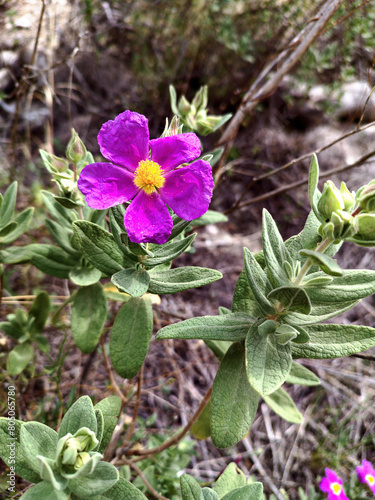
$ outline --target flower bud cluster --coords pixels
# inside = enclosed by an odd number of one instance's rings
[[[86,464],[91,458],[90,452],[97,446],[98,442],[94,432],[84,426],[78,430],[73,436],[70,432],[59,440],[57,447],[56,460],[56,465],[67,472],[73,472],[78,470]]]
[[[171,102],[172,111],[180,118],[182,123],[190,130],[200,135],[207,135],[215,131],[231,117],[231,114],[223,115],[208,115],[207,109],[208,99],[208,87],[203,85],[190,103],[185,96],[181,96],[177,105],[176,104],[175,91],[171,89],[172,103]]]
[[[323,238],[329,238],[336,243],[342,240],[354,241],[360,245],[369,246],[375,246],[375,179],[366,185],[361,187],[356,193],[351,193],[343,182],[339,190],[332,181],[327,181],[324,186],[322,194],[317,205],[318,214],[326,221],[319,227],[319,232]]]

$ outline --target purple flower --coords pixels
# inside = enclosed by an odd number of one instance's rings
[[[356,471],[358,476],[358,478],[362,483],[366,483],[374,494],[375,496],[375,470],[372,466],[370,462],[366,460],[363,460],[361,466],[356,467]]]
[[[87,204],[93,209],[105,209],[132,200],[125,213],[124,224],[131,242],[140,243],[145,242],[162,244],[168,240],[173,226],[172,219],[168,211],[167,204],[181,219],[192,220],[201,216],[207,211],[211,199],[214,186],[211,167],[207,161],[199,160],[178,169],[181,164],[195,160],[200,154],[201,148],[199,139],[195,134],[189,133],[149,140],[148,120],[142,115],[126,110],[111,121],[104,123],[98,135],[98,140],[102,155],[112,163],[99,162],[87,165],[82,171],[77,185],[85,196]]]
[[[325,471],[326,477],[323,477],[319,485],[321,491],[328,493],[328,500],[349,500],[345,494],[344,489],[342,485],[343,483],[342,479],[337,476],[334,471],[326,467]]]

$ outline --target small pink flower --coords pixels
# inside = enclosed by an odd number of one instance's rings
[[[356,471],[358,476],[358,478],[362,483],[366,483],[374,494],[375,496],[375,469],[374,469],[369,461],[363,460],[361,466],[356,467]]]
[[[344,491],[342,479],[337,476],[334,471],[326,467],[325,471],[326,477],[324,476],[319,485],[322,492],[328,493],[328,500],[349,500]]]
[[[211,167],[207,161],[199,160],[179,168],[183,164],[188,163],[199,157],[201,150],[199,138],[193,133],[186,133],[149,140],[148,120],[142,115],[126,110],[114,119],[103,124],[98,136],[101,154],[112,163],[98,162],[87,165],[81,172],[78,184],[80,191],[85,195],[87,204],[92,208],[102,210],[131,201],[125,213],[124,224],[130,240],[136,243],[165,243],[170,236],[173,224],[167,205],[182,219],[190,221],[203,215],[207,210],[211,199],[214,186]]]

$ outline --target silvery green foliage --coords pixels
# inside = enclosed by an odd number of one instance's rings
[[[17,458],[15,468],[16,474],[35,484],[22,495],[23,500],[39,500],[43,498],[69,499],[97,498],[99,494],[107,498],[116,498],[116,492],[123,482],[119,486],[119,473],[113,465],[102,461],[104,451],[109,442],[120,411],[121,399],[113,395],[103,400],[94,407],[89,396],[83,396],[75,402],[62,419],[58,432],[39,422],[27,422],[15,421],[16,432],[10,433],[7,418],[0,418],[0,456],[7,464],[9,455],[8,444],[12,441]]]
[[[221,361],[213,387],[210,412],[203,412],[195,427],[198,434],[211,437],[217,448],[228,448],[243,438],[251,425],[261,397],[280,416],[290,422],[300,423],[302,416],[282,386],[284,382],[315,386],[320,381],[315,375],[294,360],[300,358],[332,359],[360,352],[375,346],[375,329],[365,326],[322,323],[354,307],[359,301],[375,292],[375,270],[342,270],[333,257],[344,240],[352,240],[363,246],[365,234],[358,235],[356,218],[367,212],[372,218],[372,184],[362,189],[355,198],[343,184],[339,191],[331,182],[321,194],[318,189],[318,163],[314,154],[310,170],[309,196],[313,210],[309,216],[301,233],[284,242],[272,217],[267,211],[263,211],[262,251],[256,254],[244,248],[244,268],[235,287],[231,312],[222,308],[219,316],[207,316],[190,319],[164,327],[157,334],[156,339],[179,338],[204,340]],[[367,246],[374,246],[371,234],[366,241]]]

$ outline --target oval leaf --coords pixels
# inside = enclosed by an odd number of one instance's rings
[[[288,422],[299,424],[303,421],[303,417],[295,405],[292,399],[289,395],[284,389],[280,387],[280,388],[271,394],[263,398],[267,405],[277,414],[282,418]]]
[[[149,293],[160,294],[169,294],[203,286],[222,278],[222,274],[218,271],[204,268],[187,266],[180,268],[176,268],[164,271],[156,272],[152,272],[150,284],[148,289]]]
[[[298,253],[303,256],[308,258],[313,264],[317,265],[327,274],[331,276],[343,276],[343,271],[337,263],[337,261],[328,255],[323,253],[307,249],[303,249]]]
[[[130,269],[124,269],[114,274],[111,279],[112,283],[121,291],[127,293],[133,297],[139,297],[146,293],[148,289],[150,281],[150,275],[146,270],[142,269],[137,270],[137,269],[132,268]]]

